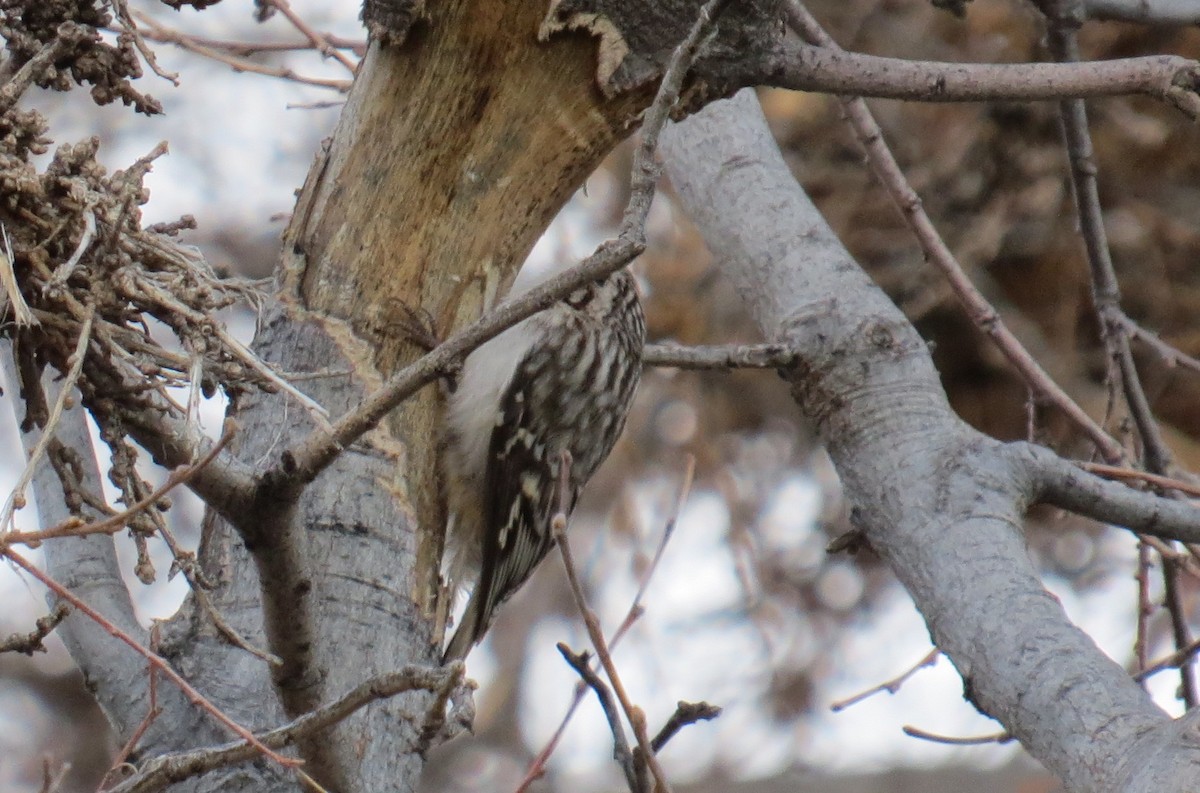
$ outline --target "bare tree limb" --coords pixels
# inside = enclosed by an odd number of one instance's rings
[[[1165,539],[1194,543],[1200,542],[1200,509],[1185,501],[1166,498],[1092,475],[1042,447],[1026,444],[1022,454],[1032,479],[1035,501],[1053,505],[1096,520],[1125,527],[1133,531]]]
[[[286,748],[302,738],[313,736],[344,720],[371,703],[413,690],[439,691],[446,688],[451,680],[462,681],[463,667],[460,661],[441,668],[410,665],[395,671],[379,675],[363,683],[332,702],[283,726],[255,736],[255,741],[273,750]],[[243,741],[234,744],[160,756],[146,763],[138,775],[111,789],[108,793],[154,793],[182,781],[220,768],[250,761],[262,755],[255,747]]]
[[[1067,97],[1091,97],[1142,94],[1166,101],[1193,119],[1200,117],[1200,63],[1176,56],[1153,56],[1080,64],[970,64],[909,61],[840,51],[787,40],[760,63],[748,62],[742,84],[762,84],[803,91],[932,102],[967,102],[1001,100],[1055,100]]]
[[[664,158],[678,196],[768,340],[795,345],[800,361],[786,373],[797,403],[821,434],[855,511],[856,523],[915,599],[935,642],[962,674],[968,700],[1000,722],[1073,791],[1094,791],[1151,766],[1184,769],[1196,750],[1179,742],[1164,746],[1176,727],[1122,668],[1098,651],[1093,641],[1067,619],[1060,604],[1046,592],[1030,562],[1020,528],[1032,485],[1022,455],[968,428],[952,413],[926,346],[896,307],[855,263],[793,179],[750,91],[731,100],[715,103],[664,133]],[[1159,790],[1144,773],[1138,791]]]

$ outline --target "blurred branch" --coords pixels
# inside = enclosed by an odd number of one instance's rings
[[[255,744],[272,749],[282,749],[303,738],[315,735],[342,721],[373,702],[413,690],[440,691],[461,683],[464,666],[459,661],[442,668],[411,665],[369,679],[336,700],[281,727],[252,737]],[[255,745],[240,742],[235,744],[158,756],[146,763],[139,775],[111,789],[108,793],[149,793],[162,790],[175,783],[221,768],[254,760],[260,754]]]
[[[686,346],[670,343],[645,345],[642,358],[645,366],[670,367],[689,370],[726,370],[738,368],[784,368],[794,363],[795,354],[784,345],[778,344],[727,345],[707,346]]]
[[[1168,343],[1155,334],[1143,328],[1137,323],[1126,315],[1122,313],[1115,318],[1121,323],[1128,334],[1149,346],[1169,367],[1180,366],[1194,372],[1200,373],[1200,360],[1183,352],[1173,345]]]
[[[994,743],[999,744],[1007,743],[1013,740],[1013,736],[1006,732],[1003,732],[980,736],[962,737],[945,736],[926,731],[906,724],[902,729],[905,734],[915,738],[941,744],[959,746],[969,746],[982,745]]]
[[[702,721],[707,721],[717,718],[722,712],[721,708],[702,701],[693,703],[684,701],[678,701],[676,710],[652,740],[651,745],[654,752],[658,753],[683,727]]]
[[[297,30],[307,38],[311,46],[327,58],[333,58],[343,65],[352,76],[356,72],[357,64],[349,58],[330,42],[323,34],[318,32],[306,23],[303,18],[294,11],[287,0],[262,0],[263,11],[272,8],[279,10]]]
[[[334,89],[342,93],[348,92],[353,81],[308,77],[300,74],[287,67],[271,67],[234,54],[228,50],[223,51],[216,46],[211,46],[189,35],[162,25],[146,14],[133,12],[134,18],[143,26],[141,35],[152,41],[171,44],[193,53],[227,65],[236,72],[249,72],[278,78],[301,84]]]
[[[1087,462],[1076,462],[1082,469],[1108,479],[1114,479],[1124,481],[1141,481],[1159,488],[1179,491],[1190,496],[1200,497],[1200,485],[1179,479],[1130,468]]]
[[[836,713],[879,693],[886,691],[890,694],[896,694],[904,683],[921,669],[933,665],[940,655],[940,650],[934,646],[922,659],[898,676],[848,698],[831,703],[830,710]]]

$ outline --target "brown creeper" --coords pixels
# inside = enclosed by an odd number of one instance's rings
[[[611,450],[622,429],[639,378],[646,325],[633,276],[623,270],[579,288],[550,308],[523,321],[476,349],[464,362],[457,386],[449,400],[444,454],[451,525],[448,540],[450,577],[455,581],[476,580],[465,614],[444,655],[444,660],[462,659],[486,632],[496,609],[523,584],[554,543],[550,523],[558,508],[559,460],[564,450],[571,455],[567,499],[572,510],[582,488]]]

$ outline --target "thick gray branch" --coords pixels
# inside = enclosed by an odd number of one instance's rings
[[[1186,502],[1166,499],[1149,492],[1132,489],[1124,484],[1103,479],[1083,470],[1043,448],[1032,445],[1023,445],[1028,470],[1034,481],[1035,499],[1102,522],[1119,525],[1137,532],[1171,540],[1200,544],[1200,510]]]
[[[789,375],[800,408],[815,421],[844,482],[856,523],[906,586],[926,620],[934,641],[959,668],[969,700],[998,720],[1074,791],[1120,790],[1120,779],[1152,759],[1146,749],[1173,725],[1136,684],[1068,620],[1056,600],[1046,592],[1029,561],[1021,533],[1028,478],[1009,449],[965,427],[951,412],[924,343],[896,308],[851,259],[789,173],[752,94],[744,92],[733,100],[716,103],[663,135],[667,169],[683,203],[769,340],[788,343],[799,356]]]

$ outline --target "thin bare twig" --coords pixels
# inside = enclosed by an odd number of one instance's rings
[[[1140,341],[1148,346],[1157,353],[1169,367],[1179,366],[1200,374],[1200,359],[1185,353],[1162,339],[1157,335],[1143,328],[1128,316],[1122,313],[1118,318],[1125,330],[1131,337]]]
[[[898,676],[848,698],[830,704],[830,711],[839,712],[872,696],[885,691],[890,694],[894,694],[898,692],[904,683],[920,670],[934,664],[940,656],[940,650],[934,646],[922,659]]]
[[[102,778],[96,793],[102,793],[106,786],[108,779],[123,767],[127,767],[127,761],[148,729],[162,712],[157,701],[157,675],[156,668],[151,662],[147,666],[149,704],[145,716],[113,760],[109,769]],[[157,654],[160,636],[160,625],[156,622],[151,628],[149,650]]]
[[[658,753],[683,727],[702,721],[707,721],[717,718],[722,712],[721,708],[705,702],[692,702],[678,701],[676,710],[652,740],[651,745],[654,752]]]
[[[343,93],[348,91],[353,81],[308,77],[297,73],[290,68],[266,66],[250,59],[239,57],[204,44],[184,33],[165,27],[146,15],[135,11],[131,15],[146,28],[142,31],[145,38],[163,43],[169,43],[196,54],[227,65],[236,72],[250,72],[287,80],[292,82],[326,88],[331,88]]]
[[[133,39],[134,45],[155,74],[176,86],[180,84],[178,73],[164,71],[159,65],[154,52],[146,43],[138,27],[130,14],[126,0],[111,0],[115,13],[124,31]]]
[[[687,454],[684,472],[673,510],[668,517],[650,564],[646,566],[637,591],[623,620],[608,642],[610,651],[614,649],[643,613],[641,603],[677,524],[679,515],[691,489],[695,470],[695,457]],[[529,786],[544,773],[545,764],[553,754],[589,688],[584,680],[575,685],[572,700],[554,733],[531,763],[522,782],[515,793],[525,793]]]
[[[1125,467],[1080,461],[1076,463],[1082,469],[1105,478],[1123,481],[1140,481],[1167,490],[1175,490],[1190,496],[1200,497],[1200,485],[1176,478]]]
[[[333,58],[345,67],[351,75],[355,75],[358,65],[337,48],[333,46],[325,36],[309,26],[305,20],[294,12],[287,0],[263,0],[264,4],[279,10],[298,31],[308,39],[312,46],[327,58]]]
[[[609,724],[614,743],[614,758],[622,768],[631,793],[641,793],[649,789],[644,764],[636,762],[627,740],[618,710],[608,687],[592,668],[587,652],[575,653],[564,643],[560,642],[556,646],[560,653],[567,662],[579,675],[583,684],[594,691]]]
[[[1002,732],[989,735],[968,737],[958,737],[944,736],[926,731],[906,724],[902,729],[905,734],[915,738],[941,744],[966,746],[987,744],[991,743],[1004,744],[1013,740],[1012,735],[1006,732]]]

